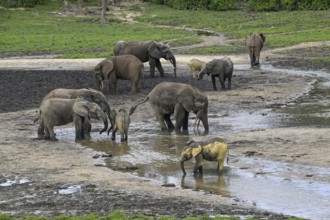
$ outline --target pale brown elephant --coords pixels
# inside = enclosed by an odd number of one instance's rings
[[[200,119],[203,125],[206,132],[208,132],[209,128],[208,121],[208,99],[201,91],[194,87],[188,84],[171,82],[162,82],[155,86],[154,88],[143,101],[140,102],[133,106],[130,111],[130,115],[133,114],[137,106],[148,101],[153,109],[156,116],[160,124],[161,130],[171,130],[175,129],[176,131],[183,130],[188,130],[188,125],[189,113],[192,112],[196,114],[196,117]],[[172,123],[170,117],[173,113],[175,120],[175,127]]]
[[[43,138],[52,140],[57,141],[54,131],[55,126],[65,125],[74,122],[76,130],[75,132],[76,136],[76,140],[83,139],[85,132],[84,124],[85,126],[85,121],[91,118],[102,119],[104,123],[104,128],[100,132],[100,134],[108,129],[108,121],[106,115],[100,107],[95,103],[84,100],[81,98],[73,99],[51,98],[42,102],[42,103],[39,109],[39,122],[40,124],[39,128],[43,128],[45,134]],[[39,129],[38,134],[39,136]]]
[[[96,86],[98,91],[103,91],[103,80],[108,79],[109,81],[109,90],[112,95],[116,94],[116,85],[118,79],[125,80],[129,80],[131,83],[131,94],[135,94],[137,91],[139,81],[142,76],[142,87],[144,87],[144,66],[142,62],[136,57],[132,55],[120,55],[105,59],[95,66],[94,70],[95,72]]]
[[[246,37],[246,39],[245,43],[246,49],[250,57],[251,68],[252,67],[261,65],[260,64],[260,54],[264,44],[266,37],[262,33],[258,34],[254,33],[255,34],[250,34],[250,35]]]
[[[112,110],[111,114],[114,119],[115,122],[113,126],[112,125],[108,131],[108,136],[111,130],[113,130],[112,135],[112,140],[115,140],[116,138],[116,133],[118,129],[121,135],[121,142],[127,141],[128,137],[128,133],[130,122],[130,117],[126,110],[124,109],[119,109],[117,113],[115,110]]]
[[[192,76],[195,77],[196,75],[196,73],[194,72],[199,71],[197,72],[201,71],[204,66],[205,66],[206,62],[196,59],[192,59],[190,60],[189,60],[187,64],[189,67],[191,71]]]
[[[184,162],[188,161],[194,156],[196,160],[195,166],[193,170],[194,174],[200,173],[202,176],[203,170],[204,160],[213,161],[218,161],[217,172],[220,175],[223,169],[224,161],[228,153],[228,146],[223,139],[219,138],[214,138],[204,142],[200,142],[190,141],[182,150],[180,162],[182,171],[186,176],[186,172],[184,166]],[[228,156],[227,158],[227,164],[228,162]]]
[[[174,68],[174,74],[176,78],[176,59],[173,53],[168,45],[154,41],[140,42],[132,42],[118,41],[114,47],[114,54],[119,55],[130,54],[135,56],[140,59],[144,63],[149,61],[150,69],[150,76],[154,78],[155,67],[157,68],[163,78],[164,76],[164,71],[160,61],[161,58],[163,58],[170,61]]]
[[[105,112],[108,117],[112,126],[113,122],[110,116],[111,110],[110,106],[104,94],[96,90],[88,88],[89,89],[73,89],[59,88],[53,90],[46,95],[43,99],[42,103],[47,100],[53,98],[72,99],[81,98],[86,101],[92,102],[98,104],[103,111]],[[38,138],[43,138],[45,134],[44,132],[44,128],[41,123],[38,129]],[[91,130],[91,124],[86,121],[85,126],[85,134],[89,134]]]

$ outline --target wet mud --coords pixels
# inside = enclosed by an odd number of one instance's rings
[[[260,69],[252,69],[234,59],[235,67],[231,91],[213,91],[210,79],[197,80],[192,78],[184,61],[178,62],[178,78],[174,77],[170,66],[165,63],[166,77],[149,78],[148,71],[145,72],[146,87],[135,95],[129,95],[129,82],[119,80],[117,96],[110,96],[106,88],[105,93],[112,108],[116,109],[123,108],[128,109],[133,104],[142,100],[155,85],[163,81],[169,81],[190,83],[206,93],[209,99],[209,116],[210,132],[204,135],[202,125],[199,131],[193,131],[192,126],[195,118],[192,113],[189,118],[189,131],[185,133],[161,133],[148,103],[139,107],[131,117],[131,125],[127,143],[121,143],[118,135],[116,141],[111,141],[109,136],[97,134],[103,123],[94,122],[90,139],[75,143],[73,125],[57,127],[56,131],[59,142],[36,140],[37,124],[33,124],[37,108],[43,96],[53,89],[61,87],[72,88],[94,87],[94,79],[91,70],[30,70],[0,70],[0,77],[2,81],[0,111],[1,140],[0,155],[0,192],[1,196],[0,211],[14,216],[31,215],[53,216],[58,214],[79,215],[93,212],[105,214],[113,210],[122,210],[132,213],[144,213],[150,215],[171,215],[177,217],[211,215],[253,216],[258,218],[285,219],[289,216],[296,216],[314,219],[319,219],[330,214],[325,206],[329,205],[329,169],[330,165],[328,145],[329,141],[329,100],[327,71],[322,75],[306,72],[293,72],[265,62]],[[183,178],[178,162],[179,156],[184,143],[191,139],[202,140],[214,137],[223,137],[230,146],[230,159],[222,176],[217,177],[214,162],[206,163],[204,177],[192,176],[193,161],[186,163],[187,176]]]

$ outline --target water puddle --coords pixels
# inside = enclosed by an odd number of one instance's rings
[[[128,143],[121,143],[117,135],[117,141],[111,141],[109,137],[94,132],[90,140],[81,144],[112,155],[112,157],[106,160],[108,166],[115,170],[133,173],[137,175],[152,178],[164,185],[201,190],[210,193],[246,202],[260,208],[285,214],[314,219],[327,219],[330,215],[330,188],[329,181],[321,181],[330,177],[330,168],[311,167],[311,174],[317,174],[320,181],[308,181],[308,178],[293,177],[291,173],[300,173],[307,168],[293,165],[240,157],[238,162],[225,167],[223,176],[217,177],[216,172],[216,163],[206,162],[203,177],[193,177],[192,172],[194,164],[191,160],[184,165],[188,174],[183,178],[179,163],[179,159],[182,148],[187,141],[204,134],[194,133],[191,129],[187,134],[165,133],[160,132],[156,121],[152,118],[131,124]],[[274,68],[269,65],[262,65],[262,71],[285,72],[289,74],[301,75],[319,78],[311,94],[300,98],[296,101],[281,108],[275,112],[267,109],[260,112],[249,113],[242,110],[225,117],[209,114],[210,133],[220,133],[277,127],[304,126],[330,126],[330,74],[314,71],[285,70]],[[236,65],[235,69],[249,69],[247,65]],[[257,172],[249,170],[249,166],[254,168],[259,167]],[[74,136],[73,130],[70,139]],[[57,132],[59,136],[62,132]]]
[[[10,186],[23,184],[31,182],[26,178],[16,178],[14,179],[7,179],[5,182],[1,183],[0,182],[0,187],[8,187]]]
[[[68,195],[73,194],[77,192],[80,192],[81,190],[81,186],[79,185],[74,185],[70,186],[67,186],[69,187],[59,189],[58,191],[53,194],[55,194]]]

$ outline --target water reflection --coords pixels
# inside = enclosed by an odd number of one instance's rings
[[[227,186],[228,183],[226,179],[229,178],[223,175],[215,176],[211,176],[197,175],[193,175],[193,179],[190,177],[183,176],[181,180],[181,188],[191,188],[197,190],[201,190],[220,195],[226,197],[230,197],[230,193]]]

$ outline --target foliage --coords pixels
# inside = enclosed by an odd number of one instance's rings
[[[32,7],[36,5],[42,5],[47,3],[49,1],[47,0],[0,0],[0,6],[6,7],[9,8],[27,7]]]
[[[268,11],[291,10],[325,10],[330,9],[330,0],[247,0],[243,1],[239,0],[166,0],[168,1],[155,0],[151,1],[152,2],[160,4],[165,4],[176,9],[185,10],[201,10],[205,9],[216,10],[220,11],[227,10],[239,9],[240,6],[246,3],[249,10],[256,11]]]

